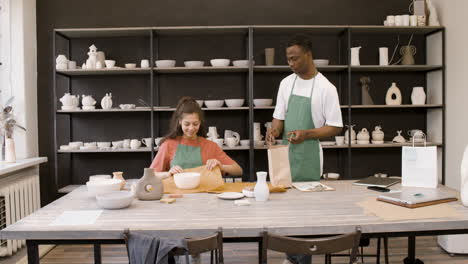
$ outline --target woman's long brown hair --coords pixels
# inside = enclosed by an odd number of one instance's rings
[[[178,136],[182,136],[183,132],[180,123],[182,119],[184,114],[190,114],[197,113],[200,120],[200,126],[196,136],[205,137],[206,133],[206,129],[204,119],[204,115],[202,110],[196,101],[192,97],[185,96],[180,99],[178,103],[175,111],[172,116],[170,125],[170,129],[167,135],[161,140],[161,144],[167,139],[174,139]]]

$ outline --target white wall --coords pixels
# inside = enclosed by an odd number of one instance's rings
[[[14,130],[14,136],[16,147],[17,158],[38,157],[37,93],[37,52],[36,29],[36,0],[10,0],[11,42],[11,63],[10,67],[11,73],[11,95],[15,96],[14,107],[14,112],[17,118],[18,123],[26,128],[26,132],[19,129]]]
[[[466,26],[466,17],[468,9],[468,0],[432,0],[438,12],[442,25],[446,27],[446,62],[447,66],[446,83],[447,87],[446,94],[446,168],[445,172],[446,178],[446,185],[458,189],[460,188],[460,165],[465,146],[468,144],[468,45],[468,36]]]

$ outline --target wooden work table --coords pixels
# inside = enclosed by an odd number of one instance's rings
[[[325,184],[334,187],[337,191],[317,192],[302,192],[292,189],[285,193],[272,193],[268,202],[261,203],[249,198],[252,203],[250,206],[236,206],[233,201],[217,199],[216,194],[186,194],[174,204],[164,204],[157,201],[143,201],[135,200],[130,208],[119,210],[104,210],[94,224],[78,226],[49,226],[62,212],[69,210],[99,210],[94,197],[88,197],[85,185],[79,188],[5,229],[0,234],[2,239],[51,240],[98,240],[121,239],[123,230],[128,228],[132,231],[139,231],[164,237],[175,236],[192,237],[205,235],[214,231],[219,227],[223,227],[223,236],[227,239],[258,238],[260,232],[266,228],[270,231],[286,235],[327,235],[351,232],[360,225],[364,236],[408,236],[462,233],[468,233],[468,208],[463,207],[459,202],[448,203],[462,215],[456,218],[443,218],[397,221],[384,221],[375,216],[366,214],[356,203],[372,196],[377,197],[380,193],[368,190],[364,187],[351,185],[352,181],[326,181]],[[455,192],[451,189],[442,186],[443,191]]]

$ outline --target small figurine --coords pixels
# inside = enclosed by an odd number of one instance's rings
[[[97,58],[97,49],[95,45],[94,44],[89,47],[89,52],[87,53],[89,57],[88,58],[86,62],[86,69],[94,69],[96,68]]]
[[[406,139],[401,135],[402,131],[403,130],[398,130],[397,133],[398,135],[393,138],[392,142],[397,143],[405,143],[406,141]]]

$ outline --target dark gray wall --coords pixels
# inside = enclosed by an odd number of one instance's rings
[[[81,0],[75,1],[53,0],[37,0],[38,68],[39,141],[40,155],[49,157],[49,164],[41,167],[41,183],[42,203],[46,204],[57,197],[53,183],[53,154],[55,150],[53,146],[53,122],[52,71],[55,64],[52,55],[52,29],[57,28],[112,27],[167,26],[200,25],[248,25],[279,24],[292,25],[296,24],[349,25],[380,25],[386,15],[407,13],[409,0],[264,0],[260,1],[202,0],[177,1],[171,0]]]

